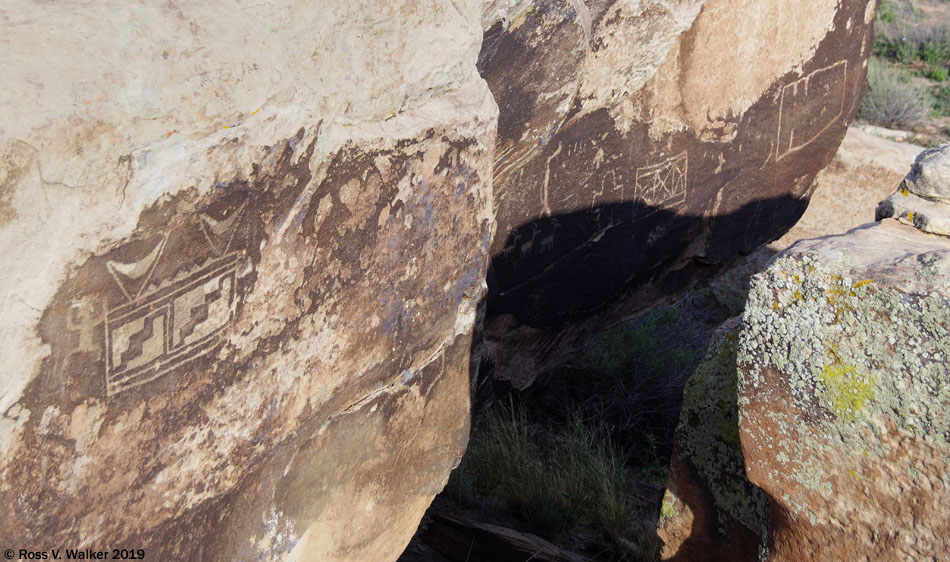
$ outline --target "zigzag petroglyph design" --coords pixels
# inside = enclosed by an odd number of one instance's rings
[[[167,233],[145,257],[130,263],[107,261],[107,268],[128,301],[107,311],[105,322],[106,370],[106,394],[111,396],[156,379],[183,364],[209,352],[218,341],[222,331],[232,319],[236,305],[237,272],[243,261],[243,252],[232,250],[235,234],[247,207],[247,202],[228,217],[218,220],[205,213],[198,216],[201,230],[216,257],[193,269],[182,279],[152,287],[149,282],[163,254],[171,232]]]

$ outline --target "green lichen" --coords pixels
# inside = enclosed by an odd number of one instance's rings
[[[662,500],[660,514],[660,522],[662,523],[674,519],[677,515],[677,511],[672,494],[669,490],[666,490]]]
[[[775,463],[762,483],[774,501],[794,514],[818,523],[848,519],[842,511],[850,501],[813,504],[811,498],[847,493],[838,484],[874,473],[867,470],[893,455],[892,442],[895,438],[950,453],[950,332],[950,299],[946,288],[950,254],[943,250],[905,257],[896,252],[899,262],[853,263],[849,255],[824,250],[823,241],[779,257],[752,281],[738,346],[740,416],[743,442],[760,451],[767,451]],[[950,469],[922,475],[933,485],[950,486]],[[835,459],[847,469],[830,470],[826,459]],[[950,467],[950,454],[942,456],[938,462]],[[770,411],[768,404],[781,403],[784,407]],[[899,435],[882,434],[882,426]],[[871,228],[863,235],[876,236]]]
[[[711,496],[717,511],[718,526],[724,532],[734,520],[755,532],[766,517],[766,501],[763,492],[747,480],[741,448],[738,416],[736,359],[738,318],[726,323],[714,336],[704,359],[686,384],[683,409],[677,433],[678,453],[695,467]]]
[[[823,397],[826,407],[830,409],[838,419],[850,422],[856,420],[858,415],[864,410],[866,404],[874,399],[873,383],[866,374],[859,373],[854,365],[828,364],[823,367],[817,376],[824,388]]]

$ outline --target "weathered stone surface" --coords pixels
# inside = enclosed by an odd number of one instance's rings
[[[950,236],[950,143],[923,151],[917,158],[910,171],[894,194],[879,205],[876,214],[877,220],[893,217],[902,222],[913,225],[924,232],[946,236]]]
[[[480,3],[422,1],[405,3],[310,1],[243,3],[12,2],[0,8],[3,88],[0,92],[0,356],[0,451],[0,534],[12,547],[144,547],[151,560],[384,560],[397,558],[433,495],[442,488],[467,439],[471,329],[483,290],[492,224],[490,177],[498,108],[475,67],[482,34]]]
[[[714,333],[705,358],[686,384],[682,413],[676,432],[668,482],[661,509],[658,533],[664,544],[661,558],[672,561],[717,561],[756,560],[768,518],[766,498],[761,490],[747,481],[740,441],[738,421],[736,351],[740,318],[736,317],[726,322]]]
[[[831,160],[863,93],[866,60],[870,53],[873,3],[866,0],[749,3],[736,0],[660,0],[637,3],[601,1],[587,3],[591,34],[585,48],[586,16],[567,0],[536,1],[522,6],[524,16],[496,16],[478,66],[496,94],[502,124],[521,116],[531,127],[500,127],[494,187],[497,222],[483,336],[478,337],[479,384],[524,387],[605,323],[615,322],[719,270],[721,265],[783,234],[803,213],[815,174]],[[542,39],[558,46],[564,58],[548,63],[550,53],[534,46]],[[519,84],[540,84],[527,92]]]
[[[820,172],[815,181],[808,208],[796,224],[781,238],[769,244],[767,248],[776,251],[784,250],[799,240],[843,233],[867,223],[873,217],[880,202],[892,193],[913,163],[921,150],[918,145],[894,141],[879,137],[855,126],[850,126],[832,162]]]
[[[755,279],[743,320],[738,351],[740,435],[748,479],[764,490],[769,499],[768,547],[763,560],[943,560],[950,555],[950,524],[945,514],[950,482],[950,398],[950,241],[889,219],[841,235],[798,242]]]

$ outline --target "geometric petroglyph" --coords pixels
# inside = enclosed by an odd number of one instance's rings
[[[638,168],[636,172],[635,189],[635,199],[646,206],[645,213],[651,214],[660,208],[674,208],[686,203],[687,170],[688,160],[686,151],[657,164]]]
[[[169,234],[165,235],[146,256],[132,263],[107,262],[107,268],[129,301],[108,310],[105,321],[106,351],[106,394],[110,396],[156,379],[178,366],[202,356],[212,349],[222,331],[233,317],[236,305],[237,272],[242,262],[242,251],[230,251],[235,230],[246,204],[226,220],[216,220],[206,215],[200,216],[201,226],[210,247],[217,256],[191,271],[182,279],[147,290],[149,280],[162,256]]]
[[[844,114],[846,86],[847,61],[842,61],[815,71],[804,77],[785,86],[782,91],[779,110],[779,123],[777,137],[776,160],[780,160],[787,155],[808,145],[836,122]]]
[[[235,252],[214,260],[185,279],[171,286],[154,291],[141,299],[110,309],[106,319],[107,369],[106,378],[106,391],[109,396],[155,379],[179,365],[202,355],[216,342],[216,337],[230,320],[234,310],[236,273],[239,262],[239,253]]]
[[[75,334],[78,341],[76,346],[70,353],[87,353],[100,354],[101,350],[95,338],[95,328],[102,320],[103,316],[102,305],[99,299],[94,296],[84,296],[73,302],[67,312],[66,317],[66,331]]]

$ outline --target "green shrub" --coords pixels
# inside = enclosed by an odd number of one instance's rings
[[[882,5],[877,14],[878,18],[881,22],[888,23],[893,23],[896,19],[896,14],[890,6],[886,6],[886,7]]]
[[[894,23],[897,18],[897,14],[895,10],[895,6],[888,0],[881,0],[878,6],[876,17],[877,21],[887,24]]]
[[[938,115],[945,116],[950,116],[950,87],[946,86],[944,86],[933,89],[933,103],[932,107],[936,111]]]
[[[868,70],[868,88],[862,100],[859,115],[862,119],[881,126],[895,128],[912,128],[922,123],[926,117],[928,105],[925,94],[909,84],[902,82],[902,78],[907,79],[901,72],[893,70],[885,64],[871,59]]]
[[[922,51],[923,59],[931,65],[938,65],[950,58],[950,48],[944,41],[927,41],[924,45]]]
[[[873,55],[882,58],[892,58],[891,49],[891,42],[884,38],[879,37],[875,39],[873,46]]]
[[[942,82],[948,79],[948,69],[944,67],[930,67],[925,71],[924,75],[928,78],[934,81],[938,82]]]
[[[917,60],[919,56],[919,46],[914,42],[902,39],[895,44],[894,57],[899,62],[903,64],[908,64]]]

